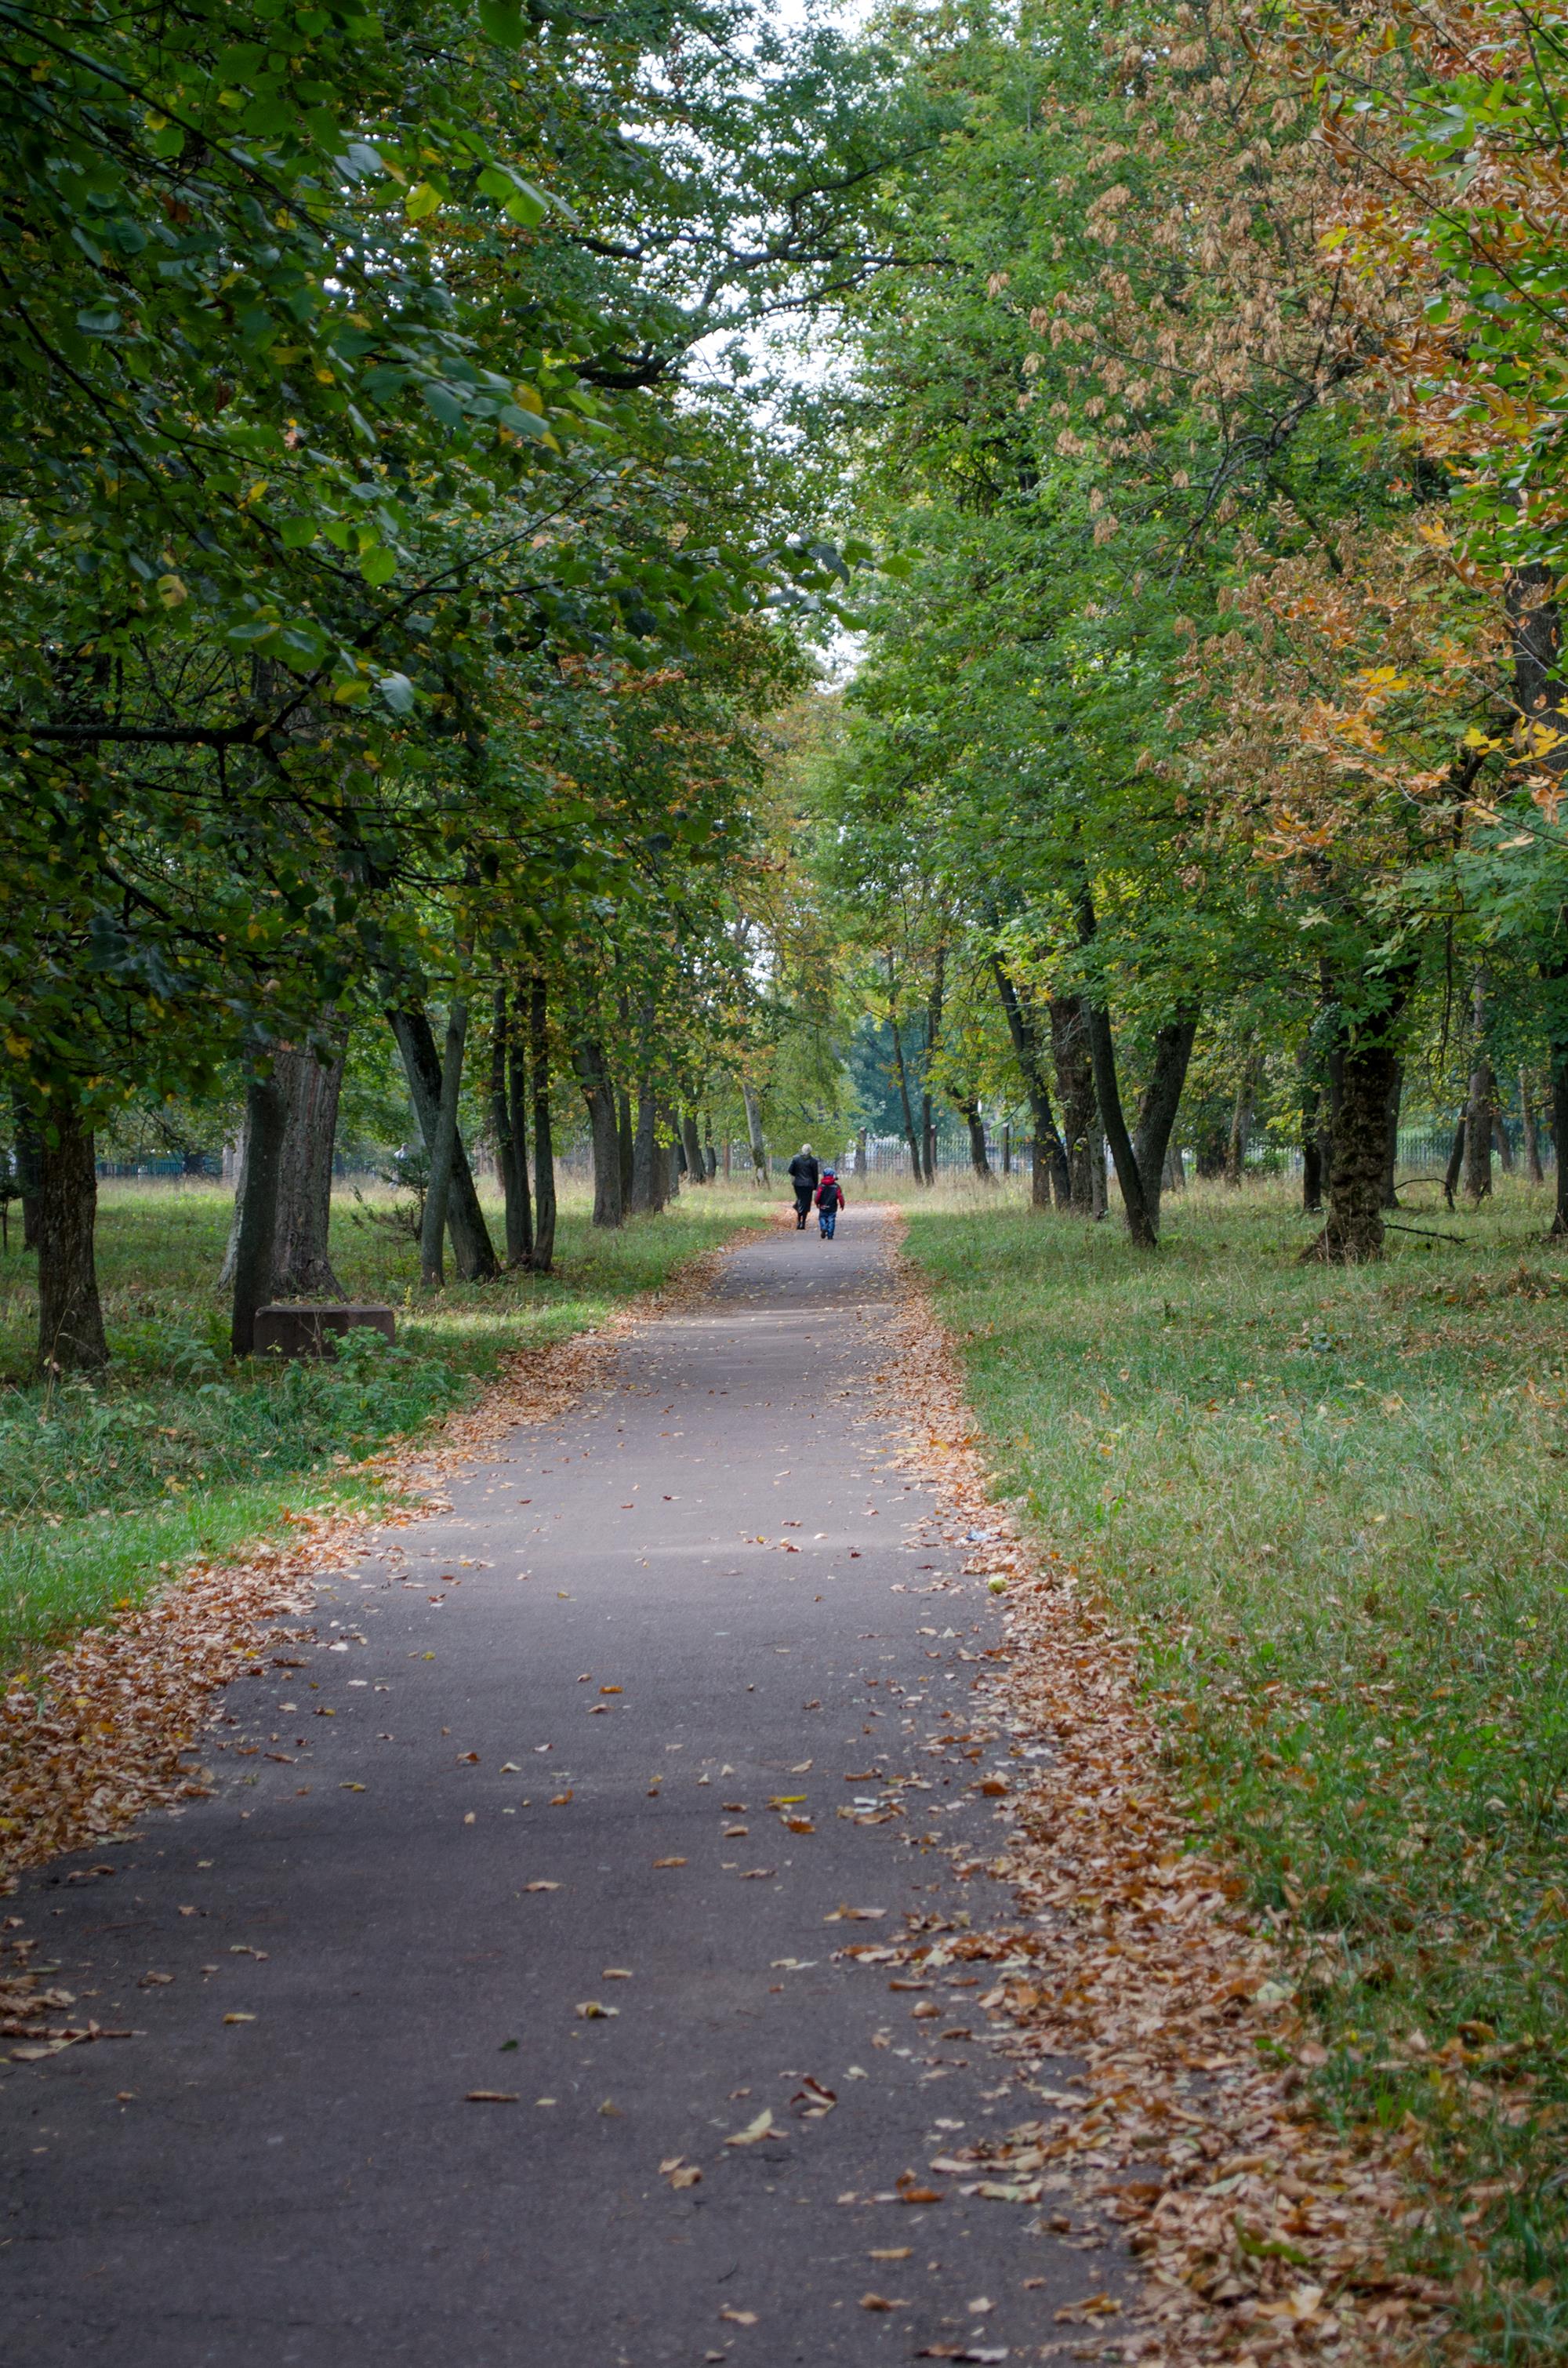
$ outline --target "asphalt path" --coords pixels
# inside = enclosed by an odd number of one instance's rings
[[[927,1736],[964,1725],[977,1659],[999,1634],[997,1608],[928,1528],[931,1502],[899,1472],[869,1406],[895,1291],[886,1219],[851,1209],[832,1243],[789,1229],[731,1255],[711,1294],[638,1330],[588,1396],[549,1429],[524,1429],[451,1487],[451,1512],[379,1538],[375,1555],[319,1587],[311,1640],[228,1691],[210,1800],[144,1818],[132,1840],[41,1870],[10,1904],[88,2013],[139,2035],[4,2069],[5,2217],[0,2226],[0,2355],[10,2368],[640,2368],[731,2360],[761,2368],[943,2357],[1033,2359],[1074,2335],[1052,2312],[1117,2280],[1073,2209],[965,2198],[931,2158],[1028,2116],[1030,2096],[985,2038],[981,1964],[929,1996],[889,1989],[889,1970],[834,1954],[906,1932],[908,1919],[1003,1907],[983,1873],[958,1881],[949,1847],[996,1848],[994,1804],[973,1788],[986,1763],[926,1754]]]

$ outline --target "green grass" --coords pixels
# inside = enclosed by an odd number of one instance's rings
[[[112,1363],[104,1377],[47,1388],[29,1377],[36,1349],[35,1259],[16,1246],[0,1262],[0,1670],[10,1668],[144,1590],[194,1555],[233,1553],[268,1534],[284,1512],[322,1498],[324,1474],[335,1502],[371,1501],[375,1486],[353,1472],[364,1456],[475,1396],[504,1354],[594,1326],[629,1297],[665,1283],[680,1266],[757,1219],[759,1196],[717,1188],[685,1194],[660,1218],[634,1221],[617,1234],[595,1233],[583,1193],[564,1194],[554,1274],[426,1292],[419,1284],[416,1245],[387,1224],[388,1196],[368,1209],[341,1193],[334,1208],[332,1247],[336,1273],[350,1295],[390,1300],[400,1311],[396,1349],[361,1332],[334,1362],[235,1366],[227,1359],[227,1303],[216,1284],[230,1221],[232,1197],[214,1188],[105,1187],[100,1204],[98,1261]]]
[[[1568,2346],[1568,1246],[1545,1242],[1546,1197],[1506,1186],[1485,1212],[1452,1220],[1462,1247],[1397,1235],[1386,1264],[1342,1272],[1297,1263],[1307,1228],[1281,1186],[1191,1192],[1171,1203],[1158,1256],[1132,1253],[1119,1230],[968,1203],[916,1209],[910,1241],[965,1352],[971,1392],[1006,1492],[1023,1495],[1035,1531],[1093,1578],[1141,1640],[1145,1676],[1201,1833],[1237,1854],[1261,1907],[1289,1918],[1298,1942],[1301,1993],[1329,2053],[1318,2080],[1327,2107],[1346,2121],[1423,2127],[1438,2165],[1442,2201],[1431,2260],[1470,2269],[1474,2325],[1488,2357],[1558,2358]]]

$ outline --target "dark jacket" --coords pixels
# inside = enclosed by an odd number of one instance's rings
[[[821,1166],[814,1156],[799,1154],[790,1162],[789,1176],[796,1191],[813,1192],[819,1181]]]
[[[841,1187],[834,1176],[824,1176],[815,1197],[816,1207],[821,1211],[836,1211],[846,1205]]]

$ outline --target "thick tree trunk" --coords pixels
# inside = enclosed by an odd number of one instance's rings
[[[421,1230],[420,1250],[422,1281],[427,1287],[444,1287],[443,1246],[451,1195],[458,1140],[458,1110],[466,1041],[468,1008],[460,998],[454,998],[449,1008],[439,1096],[429,1153],[429,1177]]]
[[[1198,1013],[1183,1013],[1162,1027],[1156,1036],[1153,1064],[1141,1105],[1133,1139],[1133,1150],[1150,1223],[1157,1235],[1159,1225],[1161,1193],[1166,1176],[1167,1157],[1199,1025]],[[1098,1157],[1103,1177],[1103,1149]]]
[[[758,1187],[765,1187],[767,1181],[767,1155],[756,1097],[751,1085],[743,1078],[741,1082],[741,1091],[747,1126],[749,1145],[754,1173],[753,1180]]]
[[[329,1244],[331,1195],[337,1116],[347,1049],[342,1043],[329,1061],[323,1062],[311,1048],[280,1047],[275,1056],[274,1071],[284,1097],[286,1116],[280,1150],[270,1296],[290,1299],[343,1299],[344,1290],[331,1265]]]
[[[1163,1188],[1166,1190],[1182,1191],[1186,1189],[1187,1180],[1183,1151],[1177,1144],[1173,1142],[1167,1146],[1162,1176]]]
[[[1085,1009],[1100,1119],[1109,1147],[1123,1201],[1125,1220],[1131,1239],[1139,1248],[1157,1248],[1157,1173],[1153,1211],[1133,1144],[1127,1129],[1119,1094],[1113,1038],[1108,1008],[1098,1000],[1085,998]],[[1080,882],[1075,901],[1080,943],[1087,948],[1096,935],[1096,921],[1087,877]]]
[[[1051,997],[1049,1008],[1053,1056],[1062,1110],[1062,1127],[1069,1175],[1068,1205],[1075,1213],[1094,1213],[1094,1136],[1096,1131],[1097,1110],[1086,1022],[1080,996]]]
[[[575,1050],[574,1063],[586,1104],[592,1139],[595,1192],[592,1222],[597,1227],[618,1229],[623,1222],[620,1167],[620,1140],[615,1094],[601,1042],[592,1039]]]
[[[681,1115],[680,1125],[682,1144],[686,1156],[687,1173],[693,1185],[705,1183],[707,1179],[706,1164],[699,1135],[695,1114],[686,1110]]]
[[[1044,1074],[1042,1050],[1033,1016],[999,956],[992,954],[992,969],[1033,1118],[1035,1146],[1031,1168],[1031,1205],[1039,1211],[1050,1205],[1052,1186],[1058,1207],[1071,1205],[1071,1176],[1066,1150],[1055,1125]]]
[[[711,1115],[710,1111],[704,1113],[703,1158],[706,1181],[710,1183],[716,1179],[718,1172],[718,1157],[714,1141]]]
[[[1493,1130],[1494,1145],[1503,1172],[1506,1177],[1515,1174],[1516,1163],[1513,1148],[1507,1131],[1506,1121],[1500,1108],[1494,1106]],[[1493,1087],[1496,1097],[1495,1077]]]
[[[440,1099],[442,1064],[427,1014],[421,1007],[389,1009],[387,1016],[400,1051],[413,1106],[427,1155],[431,1152]],[[481,1207],[460,1131],[456,1139],[447,1219],[457,1272],[465,1281],[491,1280],[501,1271]]]
[[[248,1079],[246,1096],[246,1156],[244,1196],[234,1264],[231,1338],[232,1354],[240,1359],[254,1353],[256,1311],[272,1296],[272,1262],[276,1231],[281,1153],[288,1123],[288,1100],[277,1075]]]
[[[533,1094],[535,1223],[531,1263],[533,1271],[547,1274],[552,1269],[557,1210],[551,1107],[551,1079],[547,987],[542,976],[535,975],[529,988],[529,1061]]]
[[[1414,965],[1388,979],[1388,999],[1381,1010],[1362,1020],[1341,1044],[1340,1089],[1335,1115],[1327,1224],[1302,1258],[1334,1263],[1356,1263],[1381,1258],[1385,1247],[1383,1201],[1387,1165],[1388,1115],[1400,1074],[1395,1032],[1416,975]]]
[[[40,1310],[39,1346],[40,1370],[47,1375],[97,1370],[107,1362],[108,1355],[95,1260],[96,1167],[94,1136],[73,1106],[55,1107],[48,1126],[38,1132],[37,1236]]]

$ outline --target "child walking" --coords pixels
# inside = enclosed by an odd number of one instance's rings
[[[846,1204],[834,1170],[830,1167],[824,1170],[815,1197],[821,1237],[834,1238],[837,1212]]]

